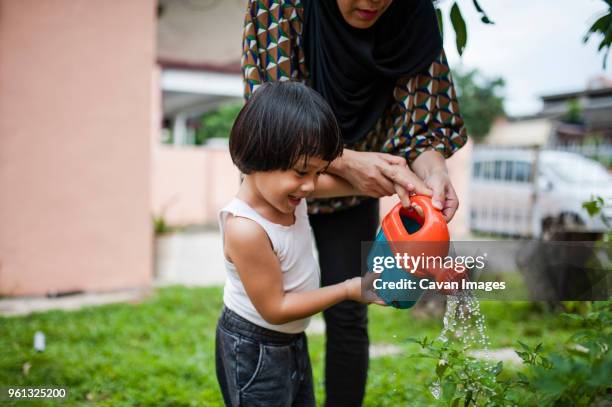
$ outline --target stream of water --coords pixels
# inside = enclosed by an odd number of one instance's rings
[[[447,301],[446,310],[443,319],[443,327],[441,332],[437,339],[442,342],[446,342],[453,341],[460,344],[465,353],[471,350],[479,350],[484,351],[485,359],[485,374],[492,371],[495,368],[489,353],[490,341],[486,332],[485,318],[480,309],[480,304],[477,298],[469,291],[464,291],[456,294],[447,296]],[[437,380],[430,386],[430,391],[435,398],[439,399],[441,395],[441,383]]]

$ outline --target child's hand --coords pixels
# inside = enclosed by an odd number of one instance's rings
[[[379,305],[386,306],[387,304],[377,296],[372,287],[373,280],[379,276],[375,273],[366,273],[365,278],[359,277],[355,277],[345,281],[344,283],[347,291],[347,298],[350,300],[357,301],[366,304],[375,303]]]

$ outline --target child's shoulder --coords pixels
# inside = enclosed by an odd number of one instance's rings
[[[260,250],[264,248],[270,248],[268,241],[268,236],[264,228],[257,222],[249,218],[230,214],[225,221],[225,229],[224,234],[225,246],[229,248],[235,249],[236,252],[240,252],[256,250]]]
[[[229,214],[225,221],[225,232],[226,236],[240,237],[244,240],[249,240],[261,238],[261,237],[266,235],[264,228],[259,223],[252,219],[239,215]]]

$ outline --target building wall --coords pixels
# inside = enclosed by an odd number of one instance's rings
[[[75,290],[100,291],[146,285],[151,281],[152,238],[150,204],[150,158],[158,99],[154,73],[155,49],[155,2],[151,0],[111,0],[100,2],[85,0],[0,0],[0,295],[34,295]]]
[[[158,144],[154,147],[152,181],[153,185],[153,213],[157,215],[163,215],[166,221],[173,225],[200,224],[216,224],[218,211],[236,195],[239,187],[239,171],[233,164],[227,148],[178,146],[171,146]]]

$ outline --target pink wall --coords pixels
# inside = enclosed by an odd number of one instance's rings
[[[154,147],[152,176],[153,188],[153,212],[157,215],[163,214],[165,218],[170,224],[179,225],[198,223],[209,223],[216,224],[218,211],[234,197],[238,190],[239,184],[239,171],[233,164],[227,148],[176,146],[158,145]]]
[[[0,0],[0,184],[0,293],[4,295],[33,295],[56,291],[79,290],[101,291],[149,284],[151,280],[150,158],[156,86],[154,82],[155,1],[149,0],[111,0],[100,2],[85,0]]]

